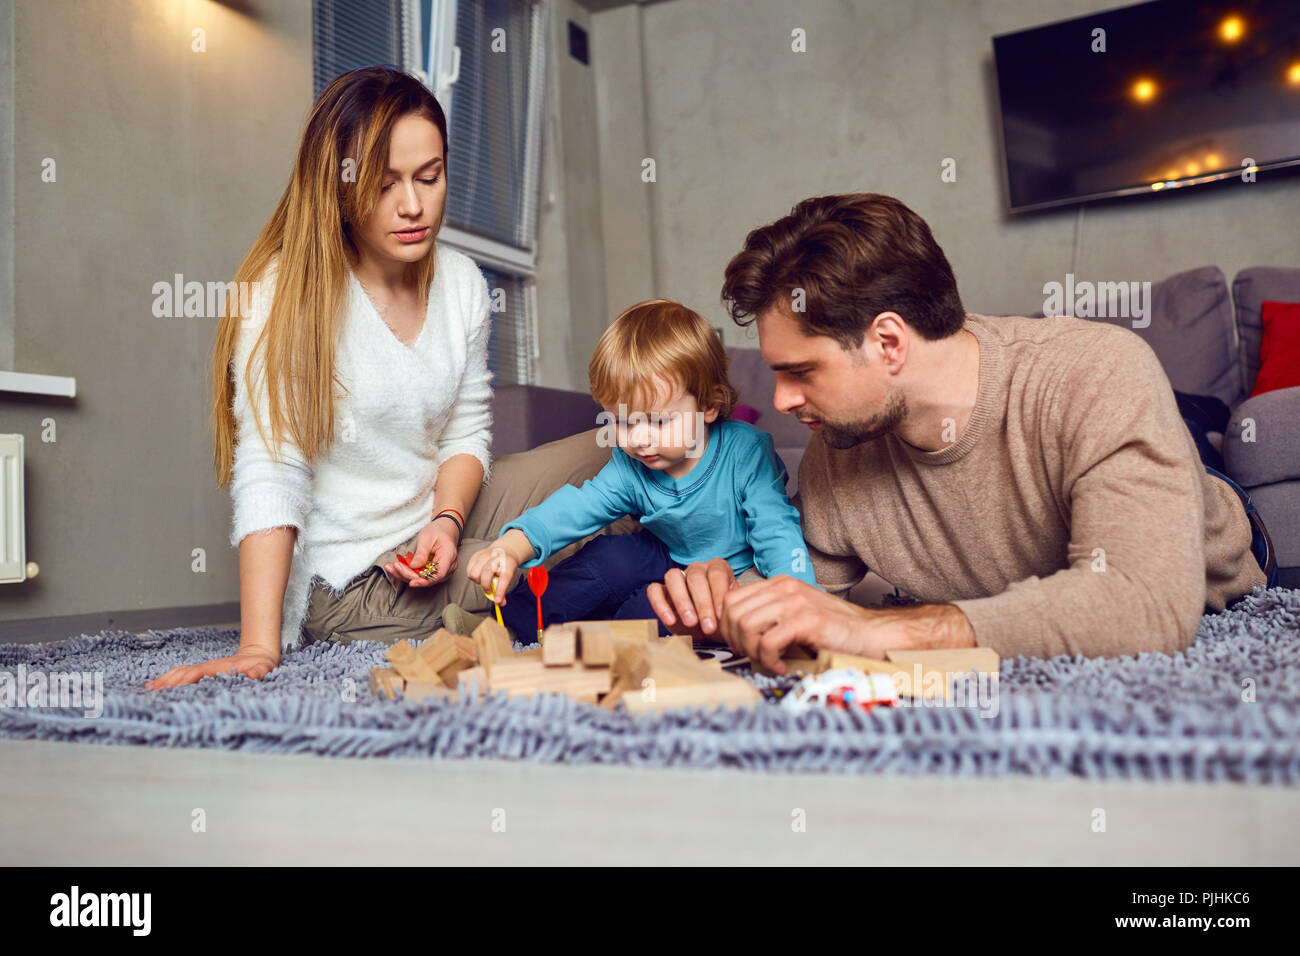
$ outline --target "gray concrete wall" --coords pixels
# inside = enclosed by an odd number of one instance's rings
[[[969,309],[1000,312],[1038,310],[1043,282],[1064,277],[1152,279],[1213,261],[1231,275],[1244,265],[1300,263],[1300,185],[1285,184],[1011,219],[1002,212],[989,37],[1102,8],[1095,0],[810,0],[678,0],[590,13],[573,0],[556,0],[552,7],[549,115],[544,133],[538,276],[541,385],[585,390],[590,349],[613,316],[635,300],[663,294],[696,306],[737,345],[757,342],[727,320],[718,299],[723,267],[751,228],[781,216],[800,198],[830,192],[871,189],[900,196],[928,219],[953,262]],[[156,2],[152,0],[14,0],[14,369],[78,377],[79,396],[69,401],[0,395],[0,430],[27,436],[28,551],[43,573],[24,585],[0,586],[0,621],[228,603],[238,599],[237,565],[227,542],[231,504],[212,478],[209,421],[211,320],[154,318],[152,285],[178,272],[201,281],[228,279],[283,190],[311,95],[310,5],[302,0]],[[567,56],[568,19],[590,28],[591,66]],[[807,30],[808,53],[790,52],[790,30]],[[956,158],[958,182],[941,183],[939,163]],[[656,159],[657,183],[641,182],[643,159]],[[45,158],[56,160],[57,182],[40,181]],[[191,52],[195,28],[206,29],[206,53]],[[206,572],[192,571],[194,548],[206,549]]]
[[[28,557],[42,568],[37,579],[0,587],[0,620],[219,603],[238,600],[237,566],[229,543],[230,503],[211,470],[210,363],[216,323],[208,319],[154,318],[152,285],[178,274],[201,281],[228,280],[285,187],[311,97],[310,4],[297,0],[253,0],[228,6],[206,0],[16,0],[14,15],[14,369],[77,377],[77,399],[33,399],[0,392],[0,431],[24,433],[27,451]],[[206,552],[206,572],[191,570],[195,547]],[[56,181],[42,182],[42,162],[54,159]],[[206,52],[193,52],[194,29],[203,29]]]
[[[602,228],[598,134],[594,65],[585,65],[568,55],[568,20],[590,30],[592,15],[573,0],[550,0],[548,90],[544,131],[538,227],[537,288],[539,353],[536,383],[543,386],[587,391],[587,367],[593,345],[609,322],[605,287],[607,274]]]
[[[718,299],[723,269],[750,229],[782,216],[801,198],[830,193],[869,190],[896,195],[927,219],[954,266],[967,309],[989,312],[1036,312],[1043,308],[1042,284],[1070,273],[1093,280],[1157,280],[1175,272],[1215,262],[1229,275],[1248,265],[1300,265],[1300,182],[1263,183],[1232,190],[1186,193],[1121,205],[1100,205],[1011,219],[1003,212],[991,36],[1114,7],[1098,0],[784,0],[673,0],[595,14],[594,64],[601,105],[601,181],[610,309],[615,313],[653,284],[653,293],[686,301],[726,330],[728,344],[757,345],[751,331],[730,324]],[[656,158],[658,183],[643,186],[628,175],[645,155]],[[940,182],[940,163],[949,156],[957,161],[957,182]],[[806,30],[807,53],[791,52],[791,30]]]

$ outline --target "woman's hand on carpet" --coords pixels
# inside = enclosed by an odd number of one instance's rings
[[[410,587],[429,587],[445,581],[458,565],[458,548],[451,530],[454,526],[448,521],[431,521],[420,531],[415,540],[415,549],[409,563],[395,561],[383,566],[391,578],[407,582]],[[437,564],[437,572],[428,578],[421,577],[419,571],[431,560]]]
[[[688,565],[685,571],[675,568],[669,570],[662,583],[654,582],[647,587],[647,597],[655,613],[672,634],[688,634],[695,640],[718,642],[721,638],[718,627],[726,594],[741,588],[728,562],[720,557],[706,562],[696,562]]]
[[[203,678],[232,672],[257,680],[263,678],[280,664],[279,654],[258,650],[238,651],[232,656],[210,660],[198,665],[182,665],[174,667],[145,685],[149,690],[158,690],[197,682]]]

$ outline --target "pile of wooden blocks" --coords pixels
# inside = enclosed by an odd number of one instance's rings
[[[762,695],[746,680],[724,671],[719,663],[699,660],[688,636],[659,637],[657,620],[575,622],[547,627],[541,637],[541,647],[516,654],[505,628],[489,618],[469,637],[454,635],[441,628],[417,647],[400,640],[386,654],[393,667],[372,669],[370,683],[374,694],[411,701],[433,696],[455,700],[475,683],[481,695],[505,692],[514,697],[544,693],[563,693],[581,702],[612,708],[621,700],[629,711],[638,712],[680,707],[750,707],[762,701]]]

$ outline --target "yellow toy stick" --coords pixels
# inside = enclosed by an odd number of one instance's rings
[[[487,592],[489,599],[493,601],[493,605],[497,621],[503,628],[504,626],[499,604],[495,602],[495,590],[499,580],[499,576],[494,575],[493,580],[493,585],[491,591]]]
[[[496,617],[498,624],[504,628],[504,624],[500,610],[500,606],[495,600],[495,590],[499,583],[499,576],[500,562],[504,555],[501,548],[494,548],[491,553],[493,557],[494,566],[499,572],[493,576],[491,590],[485,593],[493,603]]]

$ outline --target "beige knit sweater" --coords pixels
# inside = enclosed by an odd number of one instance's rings
[[[955,604],[970,618],[978,645],[991,647],[1002,656],[1114,655],[1180,651],[1192,642],[1201,614],[1266,582],[1250,551],[1251,528],[1232,488],[1205,473],[1159,360],[1141,338],[1125,328],[1073,318],[998,318],[969,314],[966,326],[979,339],[980,355],[978,397],[967,427],[952,446],[926,453],[891,435],[843,451],[829,448],[814,434],[800,466],[798,503],[816,579],[831,593],[845,593],[870,569],[921,602]]]

